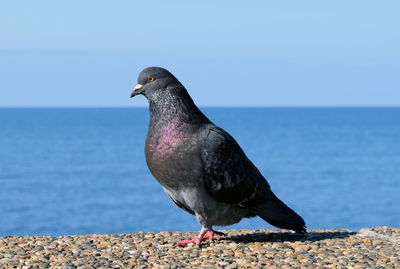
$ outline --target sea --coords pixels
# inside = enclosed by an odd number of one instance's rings
[[[144,146],[149,120],[149,109],[144,108],[0,108],[0,236],[48,235],[57,236],[62,235],[172,231],[193,231],[201,229],[193,216],[176,207],[150,173],[146,165],[144,154]],[[275,108],[239,108],[213,107],[201,109],[212,121],[230,133],[239,143],[247,155],[267,179],[276,195],[305,219],[308,229],[346,228],[356,231],[364,227],[400,225],[400,108],[334,108],[311,107]],[[252,229],[273,227],[259,218],[251,218],[221,229]]]

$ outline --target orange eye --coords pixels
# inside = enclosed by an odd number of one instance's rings
[[[149,82],[153,82],[155,79],[155,77],[154,76],[150,76],[148,79]]]

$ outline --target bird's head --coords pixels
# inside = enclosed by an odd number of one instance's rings
[[[152,99],[154,96],[159,94],[166,90],[168,86],[180,85],[180,83],[168,70],[158,67],[150,67],[141,71],[139,75],[137,84],[131,94],[131,98],[135,96],[140,94],[144,95],[148,99]]]

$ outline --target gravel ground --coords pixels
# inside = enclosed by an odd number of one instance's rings
[[[398,240],[400,240],[400,227],[393,228],[389,227],[374,227],[376,228],[362,229],[365,230],[371,230],[371,231],[379,234],[391,236]]]
[[[224,231],[227,235],[218,237],[214,242],[205,242],[200,249],[191,245],[184,247],[179,247],[175,244],[180,240],[193,237],[197,234],[193,232],[174,232],[118,234],[108,234],[77,236],[66,236],[54,237],[48,236],[0,237],[0,268],[7,268],[158,268],[181,268],[185,267],[206,268],[307,268],[364,268],[368,267],[383,268],[400,268],[400,245],[394,238],[400,239],[400,228],[378,227],[376,228],[363,229],[358,233],[343,229],[321,230],[308,230],[308,235],[299,235],[291,232],[279,230],[236,230]],[[385,237],[376,237],[376,233]]]

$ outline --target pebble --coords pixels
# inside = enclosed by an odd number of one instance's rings
[[[300,235],[289,231],[279,230],[238,230],[224,231],[226,236],[219,236],[212,242],[203,242],[201,248],[194,246],[179,247],[175,244],[180,240],[195,237],[197,232],[175,232],[163,231],[159,233],[151,232],[147,233],[141,232],[129,234],[107,234],[76,236],[62,236],[58,237],[46,236],[10,236],[0,237],[0,268],[152,268],[179,268],[184,267],[213,268],[323,268],[331,267],[340,268],[364,268],[368,267],[383,268],[400,268],[400,246],[397,242],[400,237],[400,228],[384,227],[362,229],[359,233],[344,229],[316,230],[308,230],[308,234]],[[368,236],[377,234],[382,236]]]

